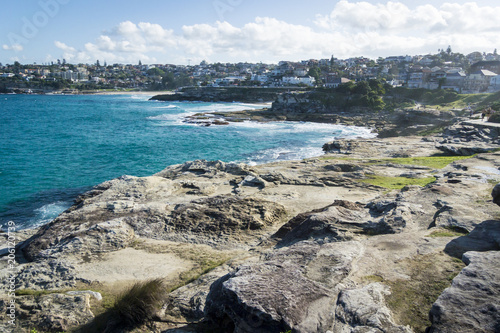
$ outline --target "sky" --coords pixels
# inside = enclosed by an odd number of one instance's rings
[[[221,62],[277,63],[282,60],[295,61],[314,59],[328,59],[332,56],[342,59],[363,56],[374,59],[397,55],[418,55],[433,54],[451,45],[452,51],[466,54],[476,51],[491,53],[500,45],[500,3],[496,0],[461,1],[411,0],[391,1],[317,0],[120,0],[0,0],[0,64],[10,64],[17,60],[23,64],[42,64],[64,59],[69,63],[112,63],[136,64],[140,61],[144,64],[197,64],[204,60],[210,63]]]

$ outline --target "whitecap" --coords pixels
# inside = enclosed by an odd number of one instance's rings
[[[50,222],[71,206],[71,202],[67,201],[57,201],[43,206],[34,210],[35,216],[31,219],[29,223],[30,227],[37,227],[46,224]]]

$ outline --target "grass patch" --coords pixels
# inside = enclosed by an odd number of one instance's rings
[[[369,275],[361,278],[362,281],[369,283],[383,282],[384,280],[384,278],[378,275]]]
[[[465,230],[460,228],[454,227],[445,227],[437,229],[431,232],[427,237],[458,237],[463,236],[468,234],[469,233]]]
[[[320,157],[320,160],[329,160],[350,161],[354,161],[362,165],[377,165],[390,163],[402,165],[412,165],[423,166],[428,167],[434,169],[441,169],[454,162],[461,160],[468,159],[475,156],[473,155],[471,156],[435,156],[413,157],[390,158],[376,159],[365,159],[345,158],[333,156],[324,156]]]
[[[56,290],[40,290],[24,289],[20,289],[15,291],[15,295],[18,296],[28,296],[39,297],[45,295],[53,294],[58,293],[64,293],[70,289],[64,291]]]
[[[180,273],[178,280],[173,282],[170,286],[167,286],[168,291],[172,291],[195,280],[204,274],[223,264],[238,254],[239,252],[231,251],[233,252],[218,251],[204,245],[197,245],[178,243],[174,243],[162,246],[160,245],[150,244],[141,241],[134,244],[134,249],[143,250],[152,253],[170,253],[182,259],[190,261],[194,266],[191,270]]]
[[[372,164],[376,164],[391,163],[402,165],[413,165],[424,166],[435,169],[441,169],[452,163],[456,161],[467,159],[474,156],[429,156],[427,157],[410,157],[381,159],[373,160],[368,163]]]
[[[391,288],[391,294],[386,299],[389,307],[393,313],[398,324],[405,325],[409,325],[416,333],[423,333],[427,327],[431,324],[428,318],[429,312],[433,304],[444,290],[451,285],[451,281],[462,269],[465,265],[462,261],[442,253],[437,254],[421,255],[405,261],[405,265],[410,279],[408,280],[385,281]]]
[[[367,183],[376,186],[383,187],[389,189],[401,189],[409,185],[414,185],[425,186],[431,183],[436,181],[436,177],[417,178],[395,177],[382,176],[374,175],[376,176],[371,176],[368,179],[360,180],[360,182]]]

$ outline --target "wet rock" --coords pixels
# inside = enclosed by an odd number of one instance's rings
[[[357,141],[353,140],[337,140],[335,141],[329,142],[324,144],[322,148],[325,153],[331,153],[348,154],[353,150],[357,148],[358,148],[361,143]]]
[[[453,280],[451,287],[446,289],[439,297],[432,307],[430,314],[432,325],[428,330],[429,333],[446,332],[485,333],[500,332],[500,269],[500,251],[491,251],[489,252],[466,252],[462,258],[467,265]]]

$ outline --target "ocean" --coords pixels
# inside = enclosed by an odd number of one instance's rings
[[[124,175],[147,176],[158,172],[171,165],[197,159],[217,160],[257,164],[280,160],[293,160],[322,155],[321,147],[324,143],[336,138],[374,137],[368,128],[301,122],[280,122],[262,123],[252,122],[232,123],[226,126],[215,126],[205,127],[183,122],[185,117],[199,112],[214,111],[231,111],[262,108],[262,105],[238,103],[167,102],[149,101],[150,95],[125,95],[0,95],[0,225],[3,229],[9,221],[14,221],[18,229],[38,227],[49,222],[70,206],[77,195],[104,181]]]

